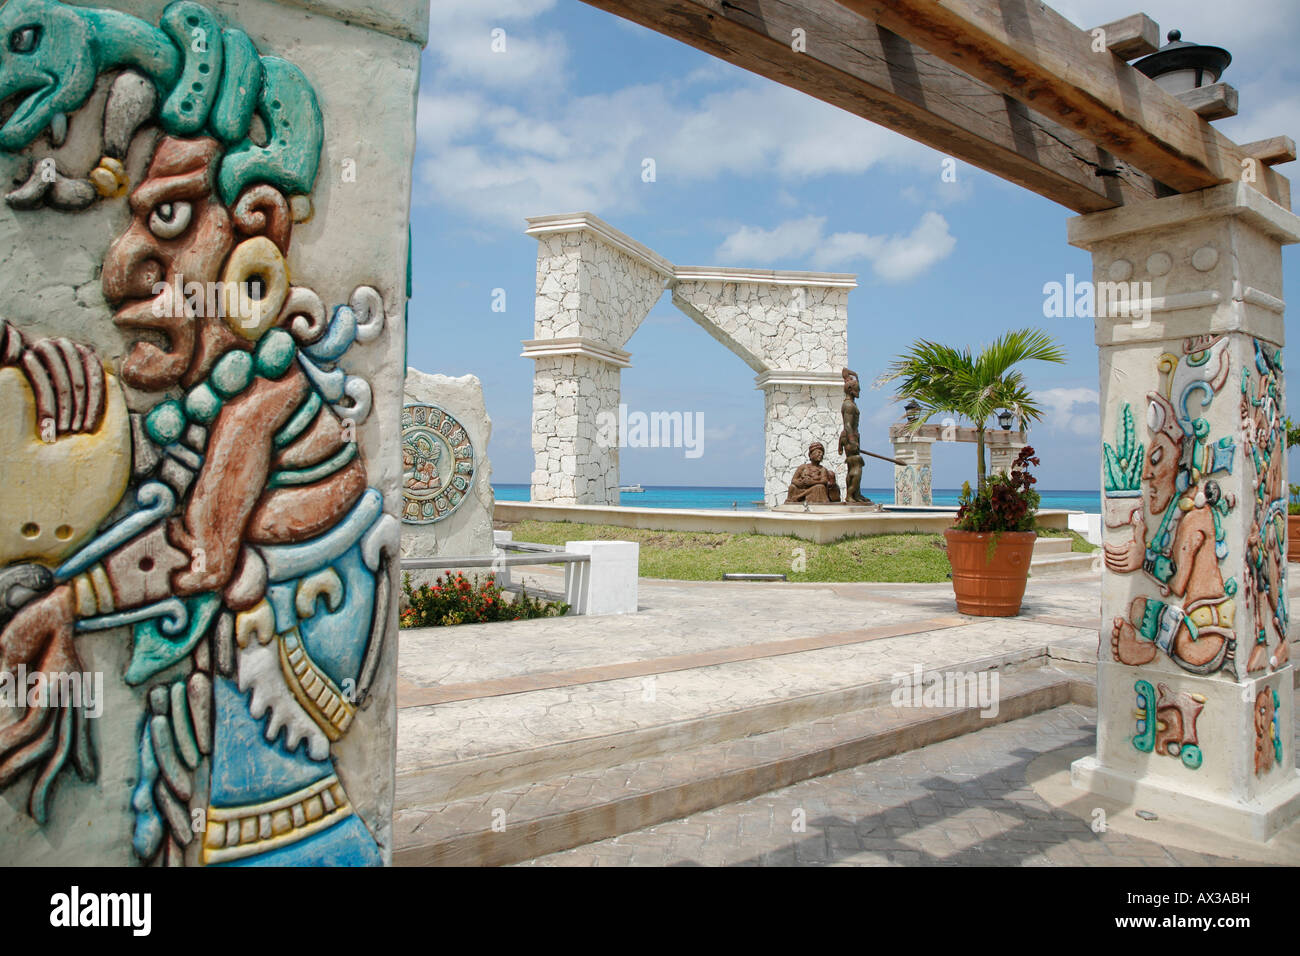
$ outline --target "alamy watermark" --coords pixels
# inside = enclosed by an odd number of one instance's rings
[[[1104,281],[1096,284],[1089,280],[1077,281],[1073,273],[1068,273],[1064,283],[1055,281],[1045,283],[1043,290],[1044,299],[1043,314],[1045,318],[1119,318],[1132,320],[1135,327],[1143,328],[1150,324],[1153,295],[1152,282]]]
[[[702,412],[629,412],[626,404],[620,404],[617,413],[602,411],[596,415],[597,443],[602,448],[684,448],[686,459],[697,459],[703,456],[704,438],[704,416]]]
[[[917,663],[911,673],[895,673],[890,680],[895,686],[890,699],[893,707],[938,708],[954,709],[978,706],[981,717],[990,718],[998,716],[1000,676],[998,670],[964,671],[926,671]]]
[[[0,708],[70,707],[83,710],[86,717],[94,719],[103,715],[103,672],[68,673],[39,671],[28,672],[25,665],[21,664],[13,671],[0,670]]]

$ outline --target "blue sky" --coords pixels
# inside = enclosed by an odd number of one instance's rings
[[[916,336],[977,345],[1012,327],[1044,326],[1070,354],[1067,366],[1027,366],[1028,379],[1048,412],[1030,436],[1042,459],[1041,488],[1089,489],[1098,487],[1097,357],[1091,320],[1043,318],[1043,283],[1090,276],[1090,256],[1065,243],[1067,209],[962,163],[955,183],[942,181],[943,154],[575,0],[435,0],[421,87],[413,224],[415,270],[409,344],[409,363],[425,371],[480,377],[494,427],[490,453],[496,482],[527,482],[532,468],[530,437],[532,362],[519,357],[519,342],[532,337],[536,242],[524,235],[524,217],[589,210],[676,263],[853,272],[861,284],[849,296],[849,361],[865,385],[861,400],[863,447],[888,454],[887,426],[900,415],[888,392],[866,387]],[[701,412],[705,422],[704,454],[694,460],[675,449],[623,450],[622,480],[650,485],[761,485],[764,404],[749,368],[663,299],[628,344],[634,366],[623,373],[623,400],[632,410]],[[1293,55],[1300,19],[1296,0],[1244,0],[1228,15],[1219,0],[1158,0],[1142,8],[1166,29],[1181,28],[1185,39],[1226,46],[1235,58],[1224,79],[1239,88],[1241,116],[1215,124],[1238,143],[1283,134],[1300,137],[1300,72]],[[1055,8],[1083,27],[1133,13],[1132,0],[1062,0]],[[935,450],[935,486],[953,488],[974,474],[971,446],[947,445]],[[1300,251],[1285,250],[1285,285],[1292,295],[1300,282]],[[871,461],[863,486],[891,486],[893,466]],[[656,182],[641,181],[645,158],[655,159]],[[493,30],[505,30],[505,53],[492,52]],[[495,289],[506,290],[506,312],[492,311]]]

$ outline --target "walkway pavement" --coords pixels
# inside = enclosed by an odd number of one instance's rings
[[[536,863],[863,863],[1198,863],[1203,854],[1146,839],[1129,824],[1095,835],[1086,819],[1052,807],[1028,785],[1026,773],[1036,759],[1060,769],[1063,753],[1090,750],[1095,733],[1091,685],[1098,642],[1100,574],[1031,578],[1020,618],[980,619],[956,614],[950,585],[784,584],[641,581],[640,612],[633,616],[553,619],[402,632],[399,665],[396,845],[399,862],[512,862],[542,855]],[[1002,668],[1008,709],[996,727],[955,713],[908,716],[887,705],[892,675],[925,670]],[[560,573],[545,568],[528,571],[530,590],[560,587]],[[496,827],[508,816],[511,830],[504,840]],[[1293,598],[1300,597],[1300,575],[1294,575]]]
[[[1113,826],[1094,833],[1093,821],[1049,805],[1029,780],[1038,758],[1062,751],[1080,756],[1091,751],[1095,735],[1095,713],[1090,707],[1066,706],[848,770],[809,780],[762,796],[526,862],[528,866],[807,865],[889,866],[944,865],[1232,866],[1250,863],[1150,840]]]

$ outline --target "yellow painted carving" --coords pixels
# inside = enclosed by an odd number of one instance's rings
[[[251,341],[258,341],[277,319],[289,295],[290,279],[287,263],[275,243],[264,237],[255,237],[238,245],[231,255],[223,279],[227,293],[227,323],[234,332]],[[262,294],[260,300],[248,303],[246,293],[241,294],[245,283],[255,277],[261,278]]]
[[[254,607],[236,616],[235,627],[236,641],[241,648],[249,647],[253,639],[263,646],[276,637],[276,625],[274,613],[269,603],[264,599]]]
[[[329,611],[334,612],[341,606],[344,596],[344,585],[336,571],[330,566],[303,579],[299,584],[296,595],[295,604],[299,617],[305,619],[313,617],[316,612],[316,603],[318,598],[324,596]]]
[[[0,374],[0,484],[0,567],[25,560],[56,566],[87,542],[126,492],[131,470],[131,440],[129,416],[122,391],[115,377],[105,374],[105,414],[95,433],[63,435],[52,442],[43,442],[36,416],[36,403],[26,378],[17,368],[5,367]]]
[[[100,196],[107,199],[119,198],[126,195],[129,190],[129,178],[122,163],[114,158],[105,156],[100,159],[99,164],[89,175],[90,181]]]

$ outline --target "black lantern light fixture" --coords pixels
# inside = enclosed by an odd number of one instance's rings
[[[909,423],[915,423],[918,417],[921,406],[913,399],[904,406],[904,410],[906,419]]]
[[[1217,83],[1232,60],[1231,54],[1223,48],[1182,42],[1180,30],[1172,30],[1167,34],[1169,43],[1154,53],[1137,61],[1133,65],[1167,92],[1175,95]]]
[[[1012,412],[1008,410],[1004,410],[997,415],[998,422],[1002,430],[1007,431],[1011,431],[1014,416]]]

